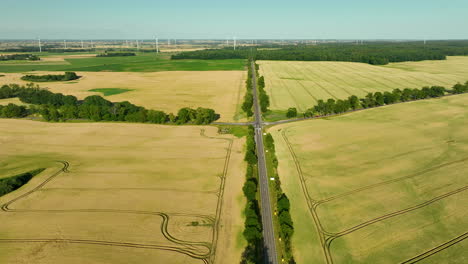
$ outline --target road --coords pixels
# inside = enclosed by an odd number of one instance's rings
[[[254,115],[255,119],[254,123],[255,131],[255,139],[257,148],[260,194],[261,212],[263,229],[265,252],[265,263],[272,264],[278,264],[278,263],[273,222],[273,217],[270,199],[269,188],[269,179],[267,173],[264,151],[263,138],[263,123],[257,93],[257,82],[255,72],[254,70],[252,73],[254,105]],[[256,69],[253,61],[252,63],[252,69]]]

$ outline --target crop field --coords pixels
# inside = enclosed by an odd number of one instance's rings
[[[297,263],[420,263],[468,263],[468,180],[466,176],[468,169],[468,95],[460,95],[383,107],[326,119],[313,120],[275,126],[269,129],[276,141],[276,151],[279,161],[279,173],[285,192],[291,200],[291,212],[296,232],[293,237],[293,247]]]
[[[364,96],[370,92],[379,92],[390,91],[397,88],[420,88],[427,86],[439,85],[449,88],[458,82],[465,83],[468,79],[468,57],[448,57],[447,61],[430,61],[394,63],[384,66],[375,66],[363,63],[343,62],[311,62],[289,61],[259,61],[261,75],[265,76],[266,90],[269,95],[272,110],[285,110],[291,107],[296,107],[300,113],[315,105],[318,99],[326,100],[330,98],[337,99],[345,99],[351,95]]]
[[[111,88],[115,92],[115,88],[131,90],[121,93],[105,96],[109,101],[128,101],[134,104],[151,109],[161,110],[176,114],[179,109],[185,107],[200,107],[211,108],[221,115],[220,121],[237,121],[242,119],[242,113],[240,107],[245,86],[246,72],[242,71],[171,71],[167,72],[143,73],[126,72],[122,73],[104,72],[76,72],[81,78],[75,81],[67,82],[39,83],[40,87],[47,87],[53,92],[74,95],[80,100],[90,95],[103,95],[102,91],[89,91],[96,89],[106,89]],[[6,73],[4,77],[0,78],[0,85],[13,83],[24,84],[29,83],[20,79],[23,74],[17,73]],[[51,72],[36,72],[36,74],[47,74]]]
[[[169,71],[200,71],[243,70],[245,66],[245,60],[240,59],[222,60],[170,60],[170,54],[139,53],[138,56],[122,57],[95,57],[95,54],[83,54],[69,55],[59,54],[35,53],[41,57],[41,61],[10,61],[0,62],[0,73],[40,71],[77,71],[98,72],[102,71],[121,72],[146,72]]]
[[[243,221],[241,216],[243,175],[244,165],[242,151],[243,141],[229,135],[218,135],[215,127],[188,126],[176,127],[138,124],[50,123],[22,120],[0,120],[0,177],[7,177],[38,168],[47,168],[18,190],[0,197],[0,224],[0,263],[137,263],[154,262],[155,258],[160,263],[227,263],[239,263],[243,242],[234,240],[242,233]]]

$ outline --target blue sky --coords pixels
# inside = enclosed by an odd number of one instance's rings
[[[297,38],[320,39],[328,38],[353,39],[468,39],[468,0],[333,0],[316,1],[312,0],[253,0],[249,1],[241,0],[230,1],[220,0],[85,0],[76,1],[66,0],[1,0],[0,31],[0,39],[29,39],[39,37],[46,39],[149,39],[156,33],[161,38],[224,38],[235,35],[239,38]]]

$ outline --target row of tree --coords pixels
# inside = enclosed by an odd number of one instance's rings
[[[271,170],[269,171],[275,179],[276,207],[276,212],[279,228],[278,232],[281,239],[280,243],[282,246],[282,259],[287,263],[291,264],[295,263],[294,256],[293,256],[291,239],[294,232],[294,228],[293,223],[290,212],[290,202],[287,196],[283,191],[281,187],[281,182],[278,173],[278,161],[276,155],[274,141],[272,136],[269,132],[265,137],[265,147],[267,151],[266,156],[269,161],[269,164],[271,164]]]
[[[175,60],[184,59],[196,59],[211,60],[234,59],[248,59],[250,56],[250,50],[245,48],[240,48],[236,50],[229,48],[224,48],[222,49],[208,49],[195,51],[185,52],[178,53],[171,56],[171,59]]]
[[[171,113],[169,115],[162,111],[145,109],[144,107],[134,105],[127,101],[121,102],[111,102],[97,95],[89,96],[82,100],[78,100],[75,96],[58,93],[54,93],[30,84],[26,86],[12,85],[5,85],[0,88],[0,99],[7,98],[18,97],[23,103],[34,104],[28,108],[11,104],[1,108],[2,117],[12,118],[13,117],[22,117],[36,113],[41,115],[47,121],[65,121],[71,119],[87,119],[95,121],[119,121],[162,124],[166,123],[181,124],[208,124],[216,120],[220,117],[213,109],[203,108],[192,109],[187,107],[180,109],[176,115]]]
[[[52,75],[53,74],[43,75],[26,75],[20,78],[23,79],[21,80],[36,82],[45,82],[62,81],[66,81],[75,80],[81,78],[74,72],[65,72],[64,74]]]
[[[6,178],[1,178],[0,181],[0,197],[15,190],[16,190],[25,184],[36,175],[40,173],[46,169],[40,168],[42,169],[38,169],[28,172],[24,173],[14,176]]]
[[[370,108],[402,102],[441,97],[447,94],[445,93],[454,94],[464,93],[468,92],[468,81],[464,84],[458,84],[454,85],[452,90],[447,90],[443,87],[439,86],[425,87],[421,89],[411,89],[407,88],[403,90],[395,89],[390,92],[381,92],[369,93],[363,98],[358,98],[357,96],[353,95],[345,99],[341,99],[337,100],[333,99],[323,100],[318,100],[316,105],[305,112],[303,117],[310,117],[337,114],[360,109]],[[296,108],[290,108],[287,113],[287,117],[291,118],[298,114]]]
[[[282,45],[258,47],[254,55],[254,60],[282,60],[305,61],[340,61],[359,62],[377,65],[383,65],[392,62],[417,61],[426,60],[444,60],[447,56],[464,55],[468,55],[468,41],[432,41],[425,44],[418,42],[367,42],[361,45],[356,45],[356,43],[322,43],[318,45],[298,45],[280,46]],[[172,56],[172,59],[247,59],[251,55],[250,48],[241,48],[234,50],[228,48],[183,52]]]
[[[252,78],[253,70],[251,66],[252,64],[250,60],[248,62],[248,74],[246,82],[246,93],[244,96],[244,101],[241,108],[247,114],[247,118],[253,116],[253,106],[254,102],[253,93],[253,87]]]
[[[25,117],[31,114],[33,112],[29,110],[24,106],[20,106],[11,103],[5,106],[0,104],[0,117],[3,118],[20,118]]]
[[[255,137],[255,132],[253,127],[249,125],[246,146],[245,160],[247,163],[246,180],[243,188],[243,192],[247,200],[245,211],[245,219],[243,235],[247,242],[247,245],[242,255],[241,264],[246,264],[263,263],[264,257],[263,251],[264,245],[263,240],[261,216],[258,199],[258,174],[257,161]]]
[[[258,82],[259,100],[260,106],[262,113],[266,113],[268,110],[269,105],[270,107],[270,102],[269,97],[266,92],[264,88],[265,88],[265,83],[264,76],[262,76],[258,78]],[[256,67],[257,75],[258,77],[258,66],[256,63]]]
[[[41,59],[37,56],[32,54],[10,54],[6,55],[0,55],[0,61],[17,60],[24,60],[37,61]]]
[[[130,52],[111,52],[105,51],[104,53],[96,55],[96,57],[119,57],[132,56],[136,56],[136,53]]]

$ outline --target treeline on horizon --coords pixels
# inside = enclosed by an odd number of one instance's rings
[[[22,79],[22,80],[34,82],[47,82],[62,81],[66,81],[75,80],[81,78],[74,72],[65,72],[64,74],[60,74],[54,75],[50,74],[44,75],[26,75],[20,78]]]
[[[0,55],[0,61],[18,60],[24,60],[37,61],[41,59],[37,56],[32,54],[9,54],[5,55]]]
[[[160,124],[170,123],[179,125],[184,124],[195,124],[197,125],[208,124],[216,120],[220,117],[213,109],[201,108],[194,109],[186,107],[180,109],[176,115],[157,110],[149,110],[143,107],[134,105],[127,101],[121,102],[111,102],[98,95],[89,96],[82,100],[78,100],[75,96],[58,93],[54,93],[30,84],[23,86],[13,84],[11,85],[5,85],[0,88],[0,99],[18,97],[22,102],[34,105],[29,107],[10,104],[3,106],[0,105],[0,117],[10,118],[25,117],[34,114],[40,114],[44,120],[57,122],[62,121],[81,119],[96,121],[117,121]]]
[[[104,53],[96,55],[96,57],[121,57],[132,56],[136,56],[136,53],[130,52],[111,52],[105,51]]]
[[[303,116],[307,118],[324,116],[343,113],[347,112],[393,104],[402,102],[406,102],[431,98],[435,98],[444,96],[448,94],[457,94],[468,93],[468,81],[464,84],[455,84],[450,91],[441,86],[424,87],[421,89],[395,89],[390,92],[383,92],[368,93],[363,99],[355,95],[350,96],[346,99],[341,99],[337,100],[333,99],[323,100],[318,100],[316,105],[314,107],[307,109]],[[289,119],[297,116],[297,108],[289,108],[286,115]]]
[[[276,60],[299,61],[334,61],[357,62],[366,63],[374,65],[383,65],[393,62],[432,60],[445,60],[447,56],[461,56],[468,55],[468,41],[431,41],[425,45],[420,42],[366,42],[365,44],[347,43],[327,43],[316,45],[290,45],[284,46],[274,45],[257,47],[254,56],[254,60]],[[251,47],[242,47],[236,50],[228,48],[220,49],[212,49],[182,52],[178,54],[172,55],[171,59],[203,59],[208,60],[231,59],[247,59],[250,55]]]

